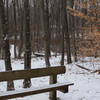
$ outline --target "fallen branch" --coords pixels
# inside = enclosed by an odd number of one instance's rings
[[[45,55],[41,53],[35,53],[33,54],[37,57],[44,57]]]
[[[100,69],[96,70],[91,72],[92,73],[96,73],[100,74]]]
[[[90,72],[93,71],[80,65],[75,64],[77,65],[76,66],[80,68],[88,71]]]
[[[80,65],[75,64],[77,65],[76,66],[80,68],[88,71],[92,73],[96,73],[100,74],[100,69],[96,70],[94,70],[94,71],[84,67]]]

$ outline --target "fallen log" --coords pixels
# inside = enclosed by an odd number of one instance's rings
[[[93,71],[80,65],[76,64],[76,66],[80,68],[88,71],[90,72]]]
[[[33,54],[37,57],[44,57],[45,55],[46,54],[39,53],[35,53]]]
[[[90,69],[84,67],[80,65],[76,64],[76,66],[80,68],[88,71],[92,73],[96,73],[100,74],[100,69],[94,70],[94,71]]]
[[[100,69],[96,70],[91,72],[92,73],[96,73],[100,74]]]

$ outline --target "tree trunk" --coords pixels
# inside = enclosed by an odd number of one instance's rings
[[[14,34],[15,32],[14,37],[14,58],[17,58],[17,52],[16,51],[17,47],[17,43],[16,45],[17,41],[17,28],[16,15],[16,4],[15,0],[13,2],[13,7],[14,11],[13,9],[14,13],[14,25],[15,23],[14,30],[15,28]]]
[[[73,15],[69,14],[69,24],[70,22],[69,26],[70,24],[69,28],[70,26],[69,30],[70,28],[69,32],[70,32],[72,36],[72,39],[73,51],[74,60],[76,63],[77,59],[77,54],[76,47],[76,43],[75,30],[75,19]],[[69,2],[68,0],[70,8],[74,9],[73,8],[74,4],[74,0],[70,0]]]
[[[50,58],[50,44],[51,36],[49,28],[49,10],[48,5],[49,7],[49,2],[50,1],[46,0],[46,6],[44,14],[45,14],[44,17],[44,24],[45,38],[45,58],[46,66],[49,67],[50,65],[49,56]]]
[[[67,5],[66,0],[64,0],[64,8],[65,6],[64,11],[64,23],[65,21],[64,25],[65,23],[64,27],[65,35],[66,44],[67,58],[67,62],[68,64],[72,63],[71,57],[71,53],[70,42],[70,38],[68,30],[68,22],[67,13],[68,13],[66,9],[66,3]]]
[[[29,7],[30,3],[29,5],[29,0],[25,0],[24,3],[25,17],[25,49],[24,62],[24,69],[31,69],[31,39],[30,26],[30,5]],[[31,80],[29,79],[24,79],[24,88],[29,88],[31,85]]]
[[[4,49],[5,57],[5,67],[6,71],[12,70],[11,64],[10,51],[9,39],[8,28],[8,17],[6,17],[5,12],[4,4],[3,0],[0,0],[0,15],[2,20],[2,24],[3,36]],[[8,81],[7,84],[7,90],[9,91],[10,90],[14,90],[14,85],[13,81]]]

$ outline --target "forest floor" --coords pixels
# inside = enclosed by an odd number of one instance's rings
[[[58,78],[58,82],[65,82],[69,81],[74,83],[74,85],[69,87],[69,93],[64,94],[59,92],[58,93],[58,97],[62,98],[60,99],[63,100],[100,100],[100,75],[97,73],[93,73],[89,72],[86,70],[80,68],[75,65],[77,64],[83,66],[92,70],[100,69],[100,58],[96,58],[96,59],[92,57],[88,57],[84,58],[81,58],[77,63],[73,63],[68,65],[66,62],[66,58],[65,57],[66,73],[63,75],[59,75]],[[42,94],[36,95],[24,97],[23,98],[11,99],[14,100],[45,100],[49,100],[48,97],[48,93],[44,93]],[[41,78],[37,78],[31,79],[32,81],[32,87],[44,86],[48,84],[49,82],[49,77],[43,77]],[[35,57],[37,58],[32,58],[32,68],[34,68],[45,67],[45,63],[44,58],[40,57]],[[24,61],[22,60],[16,60],[12,59],[12,64],[13,70],[17,70],[24,69]],[[60,56],[56,57],[52,56],[50,60],[52,66],[60,65],[60,63],[59,63],[61,58]],[[15,86],[16,90],[18,89],[22,89],[23,87],[23,80],[16,80],[18,81],[14,81]],[[0,92],[6,91],[6,82],[1,82],[0,85]],[[5,71],[4,65],[4,61],[2,60],[0,60],[0,71]]]

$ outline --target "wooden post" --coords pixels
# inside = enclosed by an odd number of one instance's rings
[[[49,95],[49,99],[52,100],[57,100],[57,91],[51,91]],[[54,75],[50,76],[50,84],[56,84],[57,82],[57,75]]]

